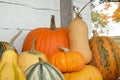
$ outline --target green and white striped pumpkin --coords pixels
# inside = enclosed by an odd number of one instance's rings
[[[38,63],[34,64],[27,69],[25,73],[26,76],[26,80],[65,80],[62,73],[55,67],[52,65],[48,63],[43,61],[43,60],[40,59],[40,61]]]

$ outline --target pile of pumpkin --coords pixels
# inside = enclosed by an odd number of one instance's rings
[[[55,17],[56,16],[52,15],[50,28],[37,28],[29,32],[26,37],[24,41],[22,49],[22,53],[18,54],[16,49],[14,46],[14,42],[19,35],[20,35],[22,31],[21,30],[13,37],[9,43],[7,42],[0,42],[0,58],[1,56],[0,65],[0,80],[117,80],[120,75],[120,50],[115,41],[110,38],[106,36],[98,36],[97,32],[94,29],[93,33],[93,37],[90,39],[88,39],[88,27],[86,23],[82,20],[80,16],[80,12],[75,11],[77,17],[73,19],[70,23],[69,27],[65,28],[67,27],[56,28],[55,23]]]

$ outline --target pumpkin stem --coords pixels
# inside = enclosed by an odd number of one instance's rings
[[[93,33],[93,37],[98,37],[98,34],[96,30],[93,30],[92,33]]]
[[[55,20],[55,16],[53,15],[51,15],[51,19],[50,30],[55,30],[56,29]]]
[[[67,48],[65,48],[61,46],[57,46],[57,47],[65,52],[71,51]]]
[[[18,30],[20,31],[10,40],[8,49],[14,49],[14,42],[17,38],[22,32],[22,30]]]
[[[44,62],[44,60],[40,57],[38,57],[39,61],[40,62]]]
[[[77,7],[73,6],[73,10],[75,13],[76,17],[80,18],[81,20],[82,18],[80,13],[84,10],[82,9],[86,9],[84,8],[91,2],[93,1],[91,0],[87,3],[86,3],[80,11],[78,9],[80,8],[76,8]],[[75,7],[77,10],[76,12]]]

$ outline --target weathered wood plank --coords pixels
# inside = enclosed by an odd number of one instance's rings
[[[61,26],[64,27],[68,27],[69,24],[73,17],[72,9],[73,7],[73,1],[71,0],[60,0],[60,12],[61,22]]]

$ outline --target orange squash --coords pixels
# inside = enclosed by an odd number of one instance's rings
[[[82,70],[75,72],[67,73],[63,73],[63,74],[65,78],[65,80],[103,80],[103,78],[101,72],[95,67],[91,65],[85,65],[85,66]]]
[[[51,20],[51,24],[50,28],[37,28],[33,30],[28,33],[25,39],[22,47],[22,51],[30,50],[33,38],[34,38],[35,35],[36,37],[35,50],[41,51],[42,52],[47,55],[48,58],[55,53],[60,52],[61,52],[57,47],[58,45],[62,45],[61,46],[69,48],[69,44],[68,33],[68,29],[64,27],[58,28],[56,28],[55,23],[55,17],[56,16],[52,15]]]
[[[91,61],[92,57],[92,54],[89,46],[88,31],[88,27],[84,20],[80,17],[80,12],[76,12],[75,9],[74,7],[75,14],[76,13],[76,17],[71,21],[69,26],[68,29],[69,38],[70,44],[70,51],[78,51],[82,53],[83,53],[83,56],[84,54],[86,64],[87,64]]]
[[[117,80],[117,79],[120,75],[120,50],[118,46],[115,42],[115,41],[110,38],[106,36],[99,36],[97,32],[98,31],[93,30],[93,37],[91,38],[89,44],[90,42],[90,47],[92,51],[93,55],[92,62],[91,60],[91,64],[97,67],[101,72],[103,76],[103,79],[106,80]]]
[[[59,53],[53,55],[53,56],[50,57],[49,62],[56,67],[62,72],[69,72],[78,71],[84,68],[85,64],[85,59],[83,55],[79,52],[73,51],[75,52],[71,51],[70,51],[66,48],[59,46],[58,47],[64,51]]]

